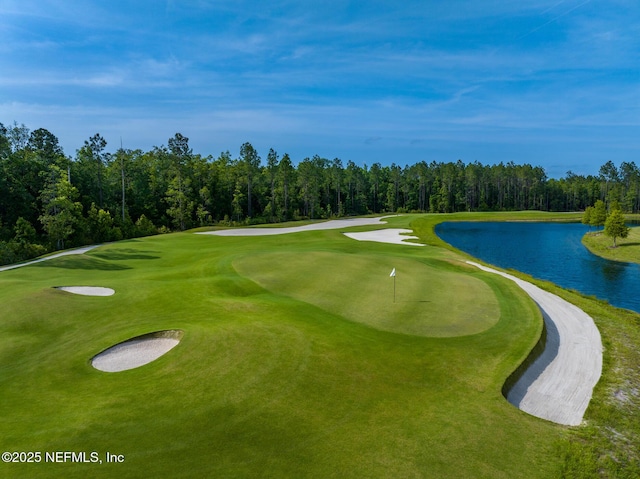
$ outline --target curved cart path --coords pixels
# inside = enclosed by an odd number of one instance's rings
[[[0,271],[4,271],[26,266],[38,263],[60,257],[68,255],[83,254],[101,245],[91,245],[58,253],[27,262],[23,263],[16,264],[4,266],[0,266]]]
[[[519,278],[467,260],[467,262],[483,270],[500,275],[513,281],[535,301],[542,312],[547,330],[547,338],[544,351],[525,372],[512,388],[507,397],[508,401],[529,414],[560,424],[574,426],[580,424],[591,398],[593,389],[601,375],[603,349],[600,334],[592,318],[579,308],[563,299]]]

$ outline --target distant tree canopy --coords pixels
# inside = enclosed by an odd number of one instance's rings
[[[422,162],[402,166],[391,158],[388,166],[378,163],[360,166],[349,160],[323,158],[317,155],[301,159],[295,164],[287,153],[281,154],[270,148],[264,161],[249,141],[241,145],[235,157],[228,150],[216,156],[203,156],[192,151],[188,138],[178,132],[163,145],[146,151],[119,148],[109,153],[106,140],[98,133],[86,140],[73,157],[65,155],[55,135],[43,128],[33,131],[15,122],[11,127],[0,124],[0,263],[14,261],[53,249],[214,224],[249,224],[307,218],[324,218],[390,212],[439,212],[511,210],[576,211],[595,205],[587,215],[589,224],[604,225],[603,211],[615,204],[624,212],[635,213],[640,210],[640,171],[634,162],[624,162],[618,167],[608,160],[600,169],[598,175],[582,176],[569,172],[562,179],[548,179],[542,167],[510,162],[491,165],[457,162]]]

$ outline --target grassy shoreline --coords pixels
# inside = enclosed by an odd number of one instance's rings
[[[584,295],[576,291],[564,289],[552,283],[535,279],[521,272],[510,270],[509,272],[561,297],[579,307],[592,317],[601,333],[604,349],[602,377],[596,387],[582,426],[567,429],[565,437],[557,443],[558,453],[564,458],[560,478],[597,478],[606,477],[635,478],[640,476],[640,314],[627,310],[613,307],[605,301]],[[469,219],[457,213],[448,217],[426,218],[424,227],[430,242],[465,255],[436,237],[434,230],[435,225],[443,221],[464,221]],[[509,216],[488,215],[474,221],[501,221]],[[531,215],[536,220],[544,221],[544,215]],[[526,218],[527,214],[517,214],[517,219]],[[550,214],[548,218],[557,219],[556,215]],[[577,213],[573,221],[580,221]]]
[[[613,248],[613,240],[604,234],[601,230],[587,233],[582,237],[582,243],[591,253],[609,260],[623,262],[640,264],[640,227],[631,227],[627,238],[617,238],[617,247]]]

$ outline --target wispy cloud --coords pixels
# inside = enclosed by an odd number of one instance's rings
[[[622,152],[634,149],[629,130],[638,127],[640,96],[635,68],[640,50],[640,13],[633,2],[615,1],[606,9],[588,0],[538,0],[519,2],[461,0],[454,3],[411,0],[404,3],[380,1],[350,3],[334,0],[318,3],[277,0],[270,2],[151,1],[71,2],[64,0],[6,0],[0,4],[0,103],[4,124],[16,120],[36,128],[49,125],[71,152],[96,130],[108,135],[129,137],[141,147],[160,143],[179,130],[205,151],[235,150],[241,142],[251,141],[283,151],[300,151],[369,160],[402,153],[408,159],[513,157],[521,143],[523,157],[553,158],[586,153],[576,145],[581,137],[591,145],[587,155],[604,154],[619,137]]]

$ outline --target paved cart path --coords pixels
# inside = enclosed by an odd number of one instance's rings
[[[602,368],[602,344],[600,334],[592,318],[579,308],[565,300],[530,283],[510,275],[471,261],[466,262],[483,270],[500,275],[513,281],[535,301],[542,312],[547,330],[547,338],[544,351],[525,372],[508,394],[507,400],[522,410],[532,415],[563,425],[580,425],[591,398],[593,389],[601,376]]]
[[[63,256],[70,255],[83,254],[101,245],[92,245],[79,248],[58,253],[27,262],[23,263],[16,264],[4,266],[0,266],[0,272],[30,265],[38,263],[56,258]]]

